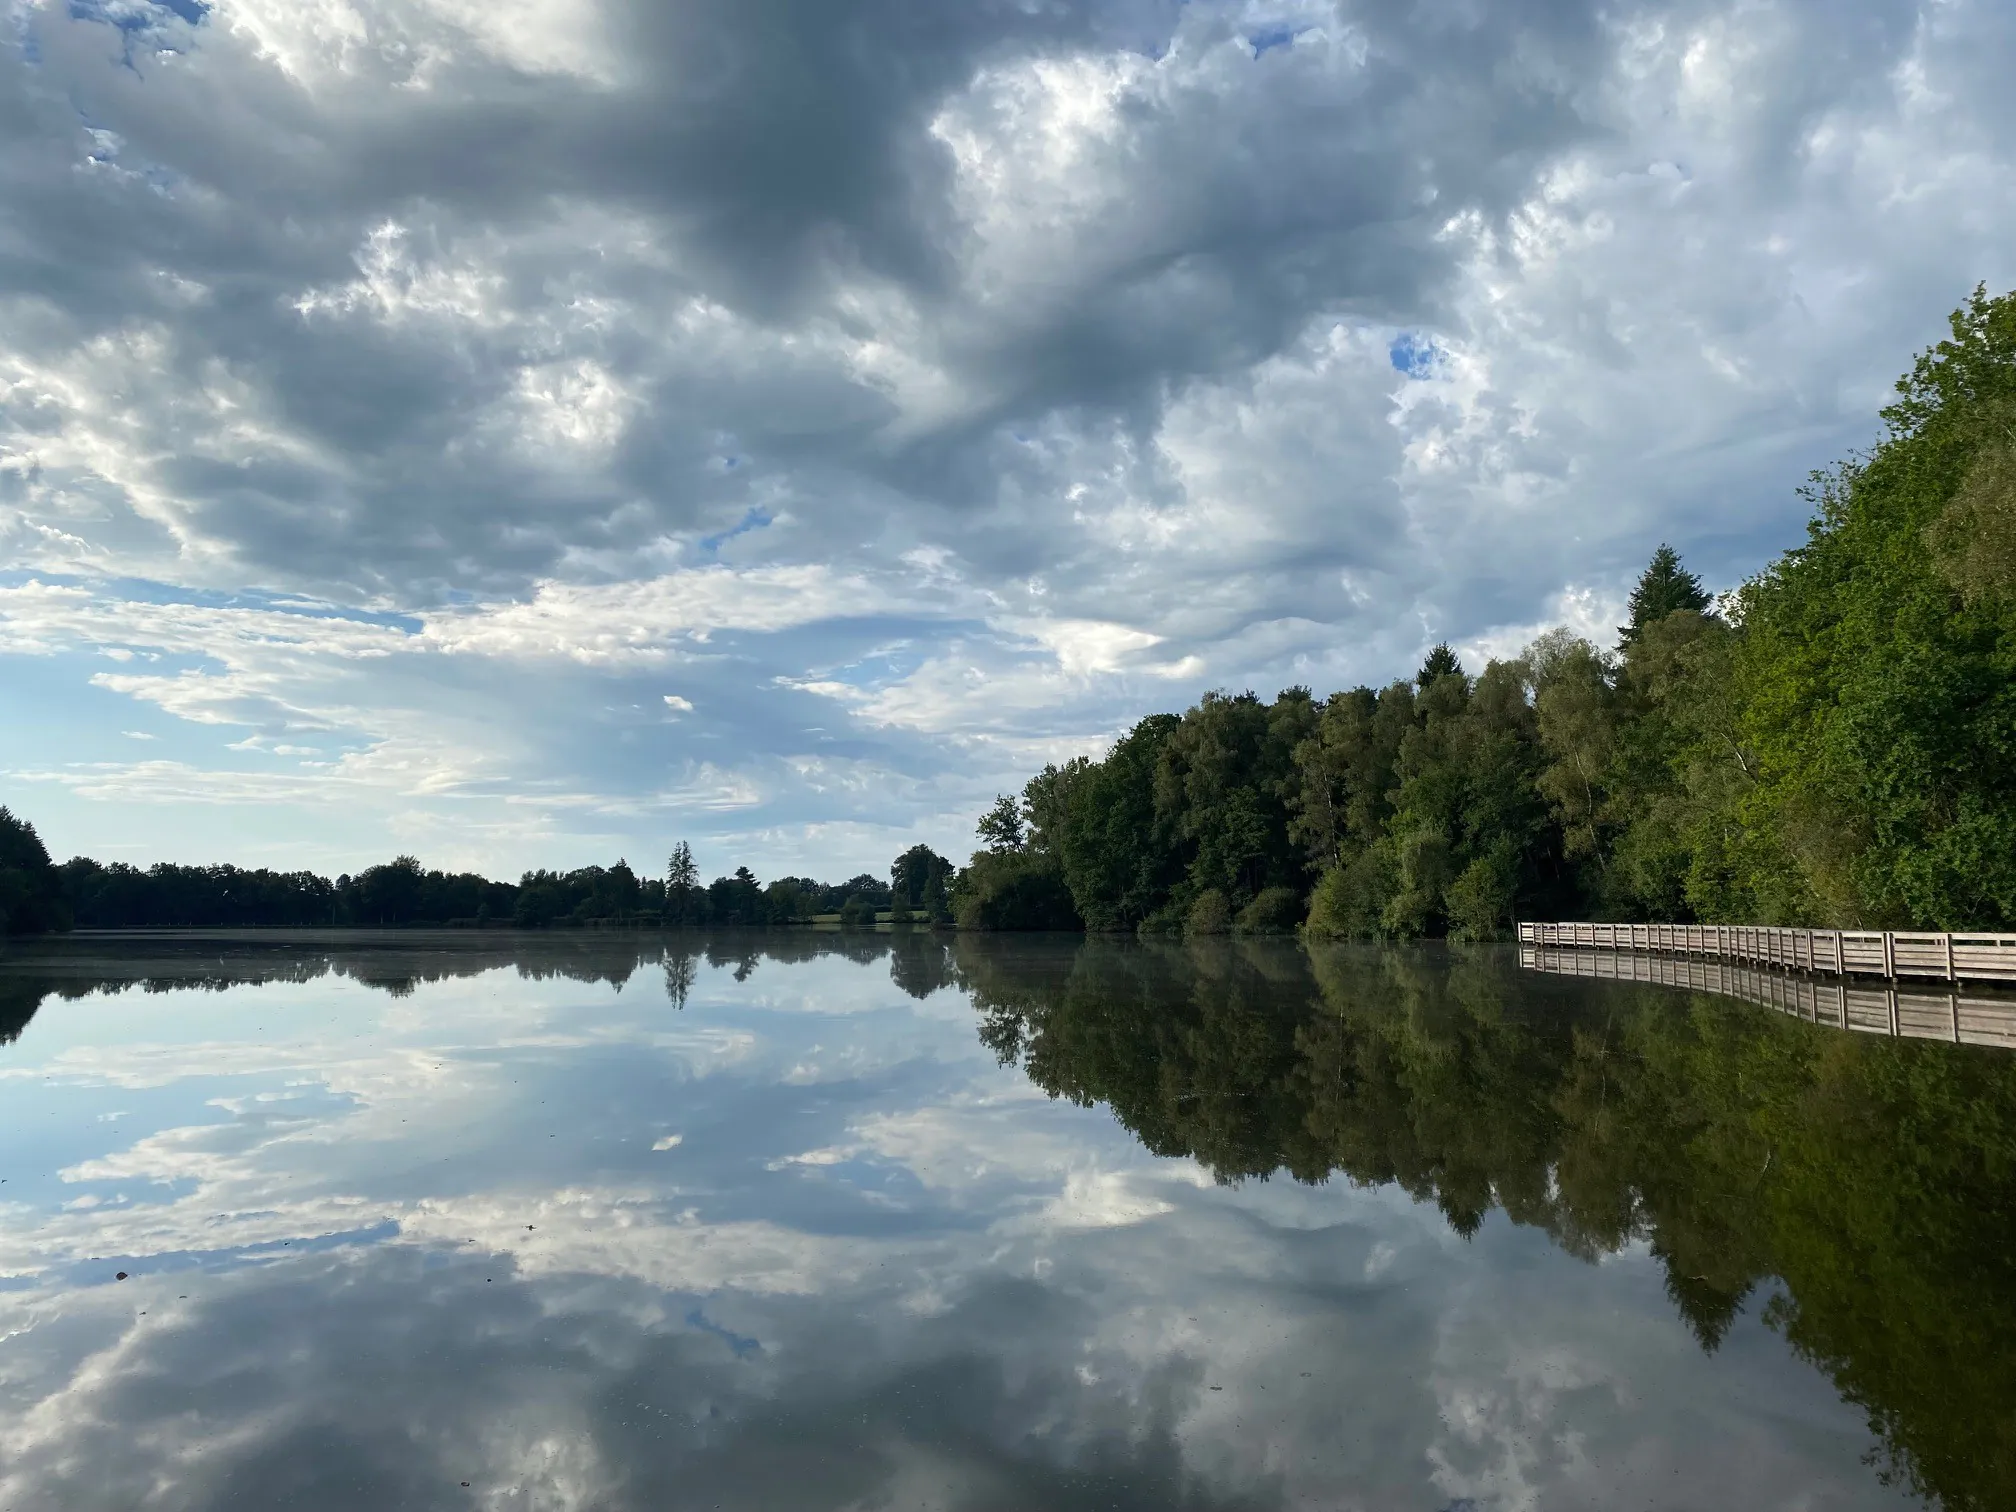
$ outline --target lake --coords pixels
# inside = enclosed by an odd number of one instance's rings
[[[1513,949],[779,932],[740,935],[424,934],[68,939],[0,957],[0,1508],[1097,1509],[1989,1508],[2016,1505],[2016,1061],[2004,1050],[1848,1032],[1726,997],[1523,970]]]

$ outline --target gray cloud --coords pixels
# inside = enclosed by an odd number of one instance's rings
[[[0,65],[0,539],[11,567],[121,603],[252,588],[389,611],[474,649],[414,683],[401,656],[367,672],[227,646],[175,670],[231,671],[230,690],[101,680],[99,689],[293,747],[310,721],[375,772],[373,839],[459,831],[470,865],[588,858],[615,827],[521,823],[504,793],[665,815],[640,845],[684,829],[780,856],[819,843],[862,865],[900,834],[957,847],[966,806],[1048,751],[1093,746],[1131,718],[1223,684],[1391,677],[1444,635],[1483,655],[1560,618],[1604,627],[1630,570],[1664,537],[1726,585],[1797,536],[1803,472],[1868,440],[1888,382],[1975,279],[2016,282],[2006,8],[1990,4],[1420,4],[1002,1],[922,10],[895,1],[227,0],[22,6]],[[51,822],[95,845],[132,757],[81,735],[65,766],[0,749],[5,768],[62,777]],[[693,661],[676,689],[569,652],[624,615]],[[787,568],[837,574],[791,622],[751,624],[731,604]],[[186,736],[149,781],[246,795],[243,766]],[[696,707],[647,741],[631,716],[670,692]],[[269,783],[299,847],[357,845],[325,832]],[[673,602],[712,567],[746,589],[702,595],[712,626]],[[730,817],[696,798],[706,772],[759,797]],[[836,756],[877,796],[835,807]],[[96,657],[106,644],[79,630],[37,652]],[[451,820],[429,794],[496,795]]]

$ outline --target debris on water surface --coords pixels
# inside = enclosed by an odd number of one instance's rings
[[[123,1271],[116,1272],[115,1280],[119,1281],[123,1281],[129,1278],[128,1273]]]

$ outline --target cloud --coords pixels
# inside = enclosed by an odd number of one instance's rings
[[[701,839],[780,850],[859,825],[858,868],[919,831],[949,847],[971,799],[1011,785],[1031,750],[1093,750],[1134,719],[1215,686],[1335,685],[1404,674],[1436,640],[1497,653],[1567,602],[1610,603],[1661,538],[1724,587],[1798,537],[1804,471],[1869,441],[1889,382],[1973,283],[2015,284],[2007,6],[1762,3],[1373,7],[1112,0],[917,8],[887,0],[309,0],[220,0],[214,5],[26,5],[0,55],[0,189],[18,227],[0,251],[0,656],[44,658],[20,719],[65,733],[61,761],[0,751],[9,770],[104,763],[132,699],[177,716],[173,757],[226,790],[236,761],[379,759],[403,774],[340,835],[278,798],[260,827],[313,853],[461,832],[470,862],[508,871],[624,843],[619,829],[532,827],[429,805],[472,780],[643,810],[711,766],[769,794],[754,825],[701,828]],[[824,813],[790,773],[834,760],[891,774],[884,801]],[[81,848],[125,841],[141,813],[105,791],[46,817]],[[167,811],[146,827],[179,854],[220,832]],[[661,681],[676,665],[684,709],[669,747]]]

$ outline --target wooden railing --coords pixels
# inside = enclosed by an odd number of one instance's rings
[[[2016,983],[2016,932],[1951,933],[1823,930],[1754,926],[1566,923],[1520,923],[1517,935],[1522,946],[1622,951],[1705,957],[1754,965],[1841,976],[1875,976],[1890,980],[1907,977]]]
[[[1848,978],[1828,979],[1724,961],[1635,952],[1528,946],[1520,948],[1522,968],[1572,976],[1648,983],[1736,997],[1823,1025],[1860,1032],[2016,1049],[2016,999],[1965,995],[1956,988],[1943,991],[1901,989],[1894,984],[1858,983]]]

